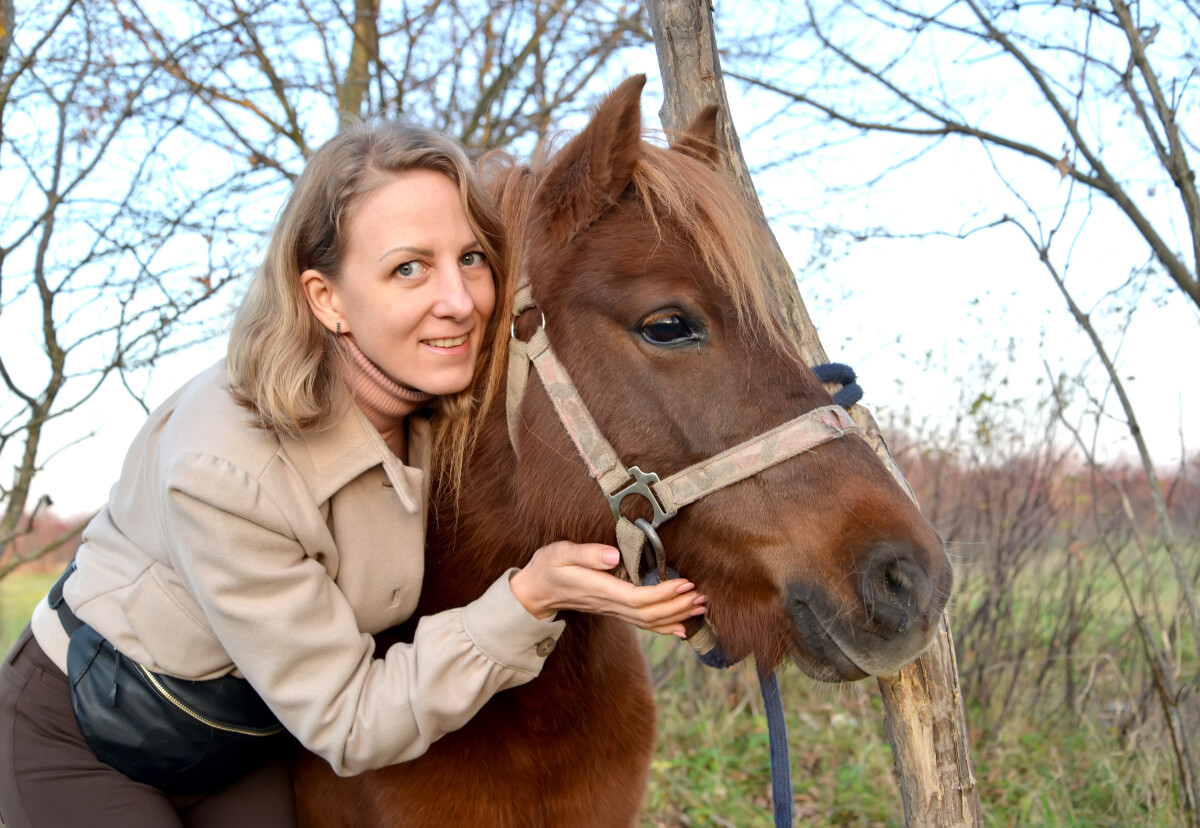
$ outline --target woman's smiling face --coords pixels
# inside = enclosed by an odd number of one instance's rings
[[[484,333],[496,301],[492,270],[467,220],[458,186],[448,177],[433,170],[413,170],[395,174],[369,194],[350,216],[340,277],[335,281],[311,269],[301,276],[312,310],[326,327],[352,338],[362,352],[392,379],[404,386],[435,395],[456,394],[471,383]]]

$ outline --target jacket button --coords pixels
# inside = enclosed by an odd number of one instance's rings
[[[538,656],[544,658],[548,656],[556,646],[556,641],[552,638],[546,638],[538,643],[535,648]]]

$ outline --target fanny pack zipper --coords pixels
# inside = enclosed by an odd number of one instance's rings
[[[215,729],[248,736],[270,736],[278,734],[284,730],[282,725],[269,729],[254,729],[225,724],[212,720],[195,710],[172,694],[158,679],[156,675],[141,664],[134,664],[137,668],[163,698],[182,712],[196,720]]]

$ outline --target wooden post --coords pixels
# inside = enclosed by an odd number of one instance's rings
[[[973,772],[952,638],[945,616],[930,650],[894,676],[878,677],[907,826],[981,826],[982,818],[977,786]],[[709,4],[703,0],[647,0],[665,94],[661,120],[666,131],[682,130],[703,105],[716,102],[724,113],[719,128],[723,164],[766,227],[767,223],[731,120],[721,72]],[[776,243],[766,252],[771,285],[803,358],[811,365],[829,361],[797,288],[790,266]],[[882,439],[874,418],[862,405],[854,405],[849,413],[862,428],[865,438],[905,490],[913,495]]]

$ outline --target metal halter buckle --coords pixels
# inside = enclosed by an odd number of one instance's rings
[[[619,522],[621,517],[619,507],[621,502],[626,496],[634,494],[640,495],[650,502],[654,514],[652,522],[652,527],[657,527],[667,520],[675,516],[677,511],[667,511],[652,491],[651,486],[659,482],[660,478],[657,474],[644,472],[636,466],[632,466],[627,469],[634,481],[622,489],[610,495],[606,494],[614,519]]]

